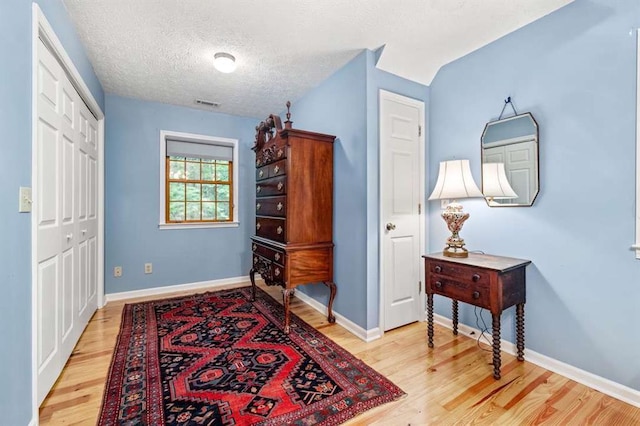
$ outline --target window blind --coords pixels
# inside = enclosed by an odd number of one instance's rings
[[[211,144],[172,140],[166,140],[166,156],[173,156],[193,158],[199,158],[232,161],[233,157],[233,147],[219,144]]]

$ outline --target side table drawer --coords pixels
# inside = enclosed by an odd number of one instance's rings
[[[460,301],[481,307],[488,308],[490,305],[490,290],[488,285],[473,283],[452,279],[439,275],[431,274],[428,281],[430,286],[430,289],[433,293],[441,295]]]
[[[481,269],[468,266],[459,265],[445,262],[429,262],[429,270],[428,272],[442,276],[455,278],[455,280],[478,284],[478,285],[489,286],[490,280],[490,275],[488,271]]]
[[[284,252],[277,250],[271,248],[253,241],[252,245],[252,249],[253,253],[272,261],[282,266],[286,265],[285,264],[285,256]]]

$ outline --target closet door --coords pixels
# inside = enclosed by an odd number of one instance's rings
[[[37,56],[37,101],[36,155],[34,193],[35,236],[33,249],[36,254],[35,272],[36,276],[37,380],[38,403],[41,403],[57,379],[90,317],[97,308],[97,193],[97,149],[91,147],[91,136],[95,141],[97,133],[95,120],[69,80],[61,66],[43,43],[39,41]]]

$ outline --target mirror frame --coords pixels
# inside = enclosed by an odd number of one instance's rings
[[[484,163],[484,137],[490,125],[495,125],[500,122],[509,121],[519,117],[529,116],[535,127],[535,136],[536,148],[535,152],[536,170],[536,190],[528,204],[524,203],[520,204],[503,204],[497,203],[493,204],[489,203],[489,200],[485,197],[488,207],[532,207],[540,191],[540,155],[539,153],[540,149],[539,145],[540,141],[539,134],[539,126],[531,112],[526,112],[524,113],[518,114],[508,117],[492,121],[486,123],[480,138],[480,141],[481,167]],[[481,187],[484,192],[484,176],[481,168]]]

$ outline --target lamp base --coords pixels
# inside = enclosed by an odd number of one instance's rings
[[[448,228],[453,234],[449,237],[448,237],[446,242],[447,244],[443,251],[443,255],[447,257],[462,258],[468,257],[468,251],[464,248],[465,244],[464,240],[459,235],[459,231],[461,230],[463,223],[468,219],[469,214],[463,211],[462,205],[454,201],[448,205],[441,215],[447,224]]]
[[[467,258],[468,256],[468,250],[463,247],[454,247],[448,246],[444,248],[443,252],[443,256],[447,257],[458,258]]]

